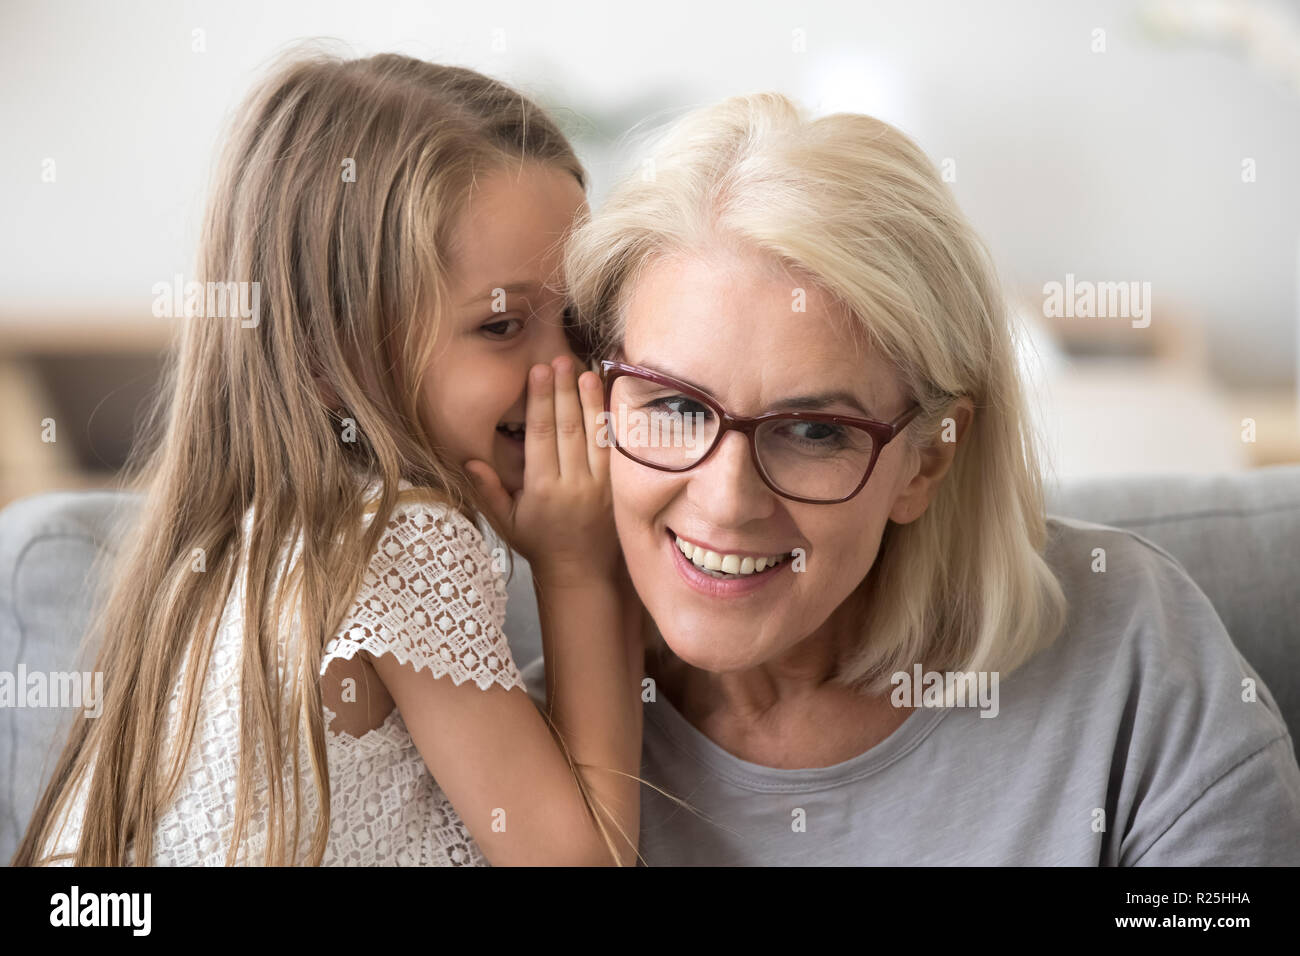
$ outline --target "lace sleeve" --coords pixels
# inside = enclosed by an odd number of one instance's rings
[[[357,596],[337,635],[327,644],[321,666],[321,675],[335,658],[351,659],[361,650],[376,656],[391,654],[402,663],[429,670],[435,677],[449,676],[457,686],[469,680],[485,691],[495,683],[506,689],[526,686],[513,658],[504,631],[507,588],[500,572],[495,572],[482,535],[466,517],[450,509],[430,503],[400,503],[391,514]]]

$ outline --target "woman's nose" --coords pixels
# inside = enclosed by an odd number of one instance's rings
[[[757,472],[746,435],[733,431],[725,434],[708,459],[689,472],[690,487],[688,493],[704,517],[719,527],[738,527],[750,521],[771,517],[777,506],[776,498]]]

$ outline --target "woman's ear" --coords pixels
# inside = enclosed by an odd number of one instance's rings
[[[941,424],[939,433],[929,447],[920,450],[920,467],[896,499],[890,513],[890,520],[898,524],[910,523],[920,517],[928,507],[952,463],[959,445],[968,432],[974,416],[974,407],[970,397],[962,396],[954,402]]]

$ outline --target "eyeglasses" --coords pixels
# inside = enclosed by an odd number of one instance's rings
[[[766,485],[780,496],[803,503],[832,504],[850,500],[865,486],[881,451],[921,410],[916,403],[890,423],[853,417],[813,412],[771,412],[750,418],[731,415],[710,396],[689,385],[647,369],[607,360],[601,362],[609,443],[629,459],[663,472],[685,472],[709,458],[727,431],[736,430],[747,436],[755,468]]]

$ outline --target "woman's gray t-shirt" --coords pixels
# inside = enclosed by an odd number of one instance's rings
[[[1107,865],[1300,864],[1300,775],[1290,735],[1270,693],[1232,644],[1210,603],[1170,555],[1134,533],[1068,519],[1051,518],[1046,555],[1070,602],[1066,628],[1055,642],[998,684],[996,717],[981,717],[980,707],[919,708],[884,741],[850,760],[822,769],[775,769],[746,762],[723,750],[691,725],[662,694],[644,706],[643,778],[691,804],[694,814],[643,785],[640,849],[647,865]],[[1105,571],[1096,571],[1095,548],[1105,549]]]

